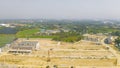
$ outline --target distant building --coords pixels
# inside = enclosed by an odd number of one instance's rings
[[[94,35],[87,34],[82,35],[84,36],[84,40],[89,41],[96,43],[96,45],[101,45],[102,44],[101,41],[103,39],[102,36],[103,35],[100,35],[96,34],[98,35],[94,34]]]
[[[7,52],[12,53],[23,53],[21,54],[26,53],[30,53],[35,50],[39,50],[40,45],[38,41],[22,41],[22,42],[14,44],[13,43],[10,47],[10,50]]]
[[[46,33],[51,34],[59,33],[61,31],[59,30],[46,30]]]
[[[71,30],[65,29],[59,29],[64,32],[69,32]]]
[[[42,34],[48,35],[53,34],[60,33],[62,31],[55,29],[57,30],[53,29],[55,30],[51,30],[41,29],[40,32]]]
[[[9,27],[11,25],[9,24],[0,24],[0,26]]]

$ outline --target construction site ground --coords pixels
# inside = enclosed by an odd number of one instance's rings
[[[96,43],[89,41],[82,40],[78,42],[74,43],[68,43],[64,42],[54,41],[50,39],[45,39],[41,38],[43,39],[30,39],[28,40],[39,41],[40,45],[40,49],[38,51],[34,51],[30,54],[10,54],[6,52],[3,52],[0,56],[0,61],[1,65],[0,66],[14,66],[10,68],[16,67],[30,68],[47,68],[45,67],[50,66],[51,68],[56,65],[59,68],[69,68],[73,66],[75,68],[120,68],[120,64],[119,59],[120,59],[119,54],[117,54],[116,50],[115,50],[109,46],[105,44],[97,45],[96,44]],[[27,40],[25,39],[18,39],[17,42],[24,40]],[[108,46],[109,48],[109,49],[107,48]]]

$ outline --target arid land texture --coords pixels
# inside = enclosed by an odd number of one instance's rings
[[[56,66],[59,68],[68,68],[72,67],[79,68],[119,68],[120,63],[119,52],[118,52],[113,48],[111,47],[114,45],[108,45],[103,43],[105,36],[99,36],[100,40],[101,40],[101,44],[99,45],[98,46],[95,42],[86,40],[82,40],[78,42],[74,43],[68,43],[64,42],[54,41],[50,39],[30,39],[28,40],[35,41],[39,41],[40,45],[40,49],[36,51],[34,51],[30,54],[16,54],[16,55],[5,52],[3,52],[0,56],[1,67],[3,63],[3,66],[11,66],[27,68],[46,68],[47,66],[51,67]],[[17,40],[15,41],[17,42],[22,41],[27,39],[21,38]],[[94,37],[93,35],[92,37]]]

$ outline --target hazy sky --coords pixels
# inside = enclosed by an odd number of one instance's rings
[[[14,19],[15,17],[15,19],[22,18],[35,18],[33,19],[38,18],[51,18],[62,19],[60,18],[65,19],[73,19],[90,18],[120,18],[120,0],[0,0],[0,19],[5,19],[5,18],[9,19],[10,18]]]

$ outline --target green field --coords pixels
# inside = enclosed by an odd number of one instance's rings
[[[29,29],[27,30],[19,31],[16,35],[17,38],[52,38],[56,36],[43,35],[36,35],[37,32],[39,32],[39,29]]]
[[[15,39],[15,35],[10,35],[0,34],[0,47],[4,46],[6,44],[11,42]]]
[[[35,34],[40,31],[37,29],[29,29],[27,30],[19,31],[16,35],[16,37],[20,38],[24,38],[34,36],[34,34]]]

